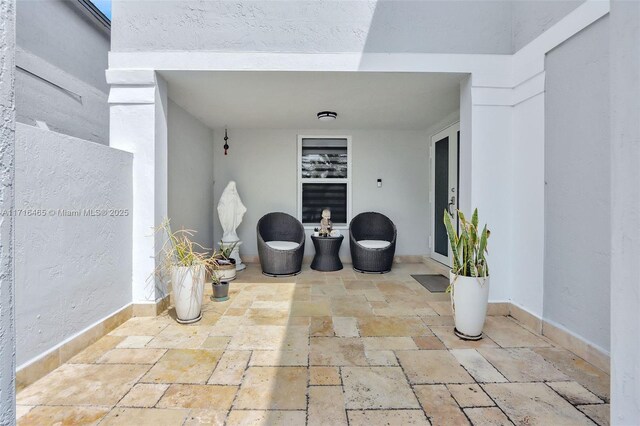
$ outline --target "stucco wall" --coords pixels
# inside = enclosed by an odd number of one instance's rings
[[[404,0],[382,1],[367,0],[327,1],[306,0],[266,1],[251,0],[231,1],[196,1],[192,0],[140,1],[113,1],[113,25],[112,50],[117,51],[195,50],[266,52],[386,52],[511,53],[511,4],[504,1],[409,1]]]
[[[16,99],[17,121],[34,126],[36,120],[45,122],[51,130],[99,143],[108,144],[108,112],[107,99],[108,87],[105,76],[110,40],[109,34],[81,12],[79,4],[69,1],[52,0],[48,1],[17,1],[17,44],[19,49],[16,60],[18,68],[16,78]]]
[[[609,351],[610,323],[609,317],[610,283],[610,176],[611,172],[609,130],[609,64],[609,19],[605,17],[590,26],[549,53],[546,58],[545,201],[545,259],[544,316],[604,350]]]
[[[326,135],[331,134],[352,136],[353,215],[366,211],[378,211],[389,216],[398,226],[398,242],[396,255],[426,255],[428,251],[428,238],[430,231],[430,213],[428,201],[429,176],[428,135],[421,131],[313,130],[241,130],[229,129],[230,155],[224,156],[222,150],[224,131],[214,131],[214,157],[215,199],[216,203],[229,180],[236,180],[241,197],[248,210],[238,230],[239,237],[244,241],[240,254],[257,255],[255,226],[260,217],[269,212],[280,211],[297,216],[297,135]],[[215,224],[215,236],[218,241],[223,234],[216,215]],[[350,258],[346,239],[341,248],[341,257]],[[309,238],[306,245],[306,255],[313,255],[313,246]],[[378,188],[376,181],[380,177],[383,181],[382,188]]]
[[[179,106],[170,100],[168,106],[168,192],[168,210],[173,230],[184,229],[197,230],[194,240],[204,247],[213,249],[213,178],[213,135],[210,129]]]
[[[516,52],[555,24],[561,19],[576,8],[586,0],[562,0],[558,1],[538,0],[512,0],[512,51]]]
[[[14,205],[14,169],[15,131],[14,89],[15,13],[15,2],[11,0],[0,0],[0,192],[0,209],[4,212],[11,211]],[[13,249],[14,225],[10,217],[3,214],[0,218],[0,375],[0,425],[15,425],[15,333],[15,290],[13,268]]]
[[[611,188],[612,230],[611,234],[612,250],[611,286],[611,363],[612,367],[611,386],[611,425],[628,425],[637,423],[640,418],[640,323],[639,309],[640,305],[640,276],[638,272],[638,261],[640,255],[640,170],[638,166],[640,159],[640,91],[640,2],[612,1],[610,17],[610,52],[611,72],[609,85],[611,89],[611,135],[612,183]]]
[[[112,148],[18,123],[16,134],[16,209],[44,209],[44,216],[26,216],[26,212],[16,217],[15,253],[16,271],[17,362],[20,366],[129,304],[132,300],[131,279],[132,227],[131,218],[132,196],[132,155]],[[129,216],[86,216],[82,209],[127,209]],[[63,216],[58,210],[80,211],[80,216]]]

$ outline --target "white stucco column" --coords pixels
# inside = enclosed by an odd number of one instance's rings
[[[640,257],[640,150],[640,2],[628,1],[612,1],[610,17],[611,143],[612,176],[611,181],[611,207],[612,211],[611,260],[611,425],[626,425],[637,424],[640,417],[640,314],[640,273],[638,266]]]
[[[3,58],[0,62],[0,209],[4,212],[14,210],[14,157],[15,133],[15,2],[11,0],[0,0],[0,54]],[[3,214],[0,218],[0,407],[0,425],[15,425],[15,340],[15,292],[13,262],[13,239],[14,229],[12,216]]]
[[[154,303],[165,296],[166,292],[165,284],[154,278],[152,274],[156,266],[156,255],[164,242],[164,236],[153,231],[168,214],[168,153],[167,130],[167,90],[166,83],[158,74],[151,70],[107,70],[107,80],[111,85],[109,98],[110,110],[110,146],[133,153],[133,218],[132,241],[133,248],[132,259],[132,299],[135,304]]]

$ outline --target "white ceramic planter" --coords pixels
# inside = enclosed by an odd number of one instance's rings
[[[482,333],[487,311],[490,280],[490,276],[481,278],[473,277],[458,276],[450,272],[450,282],[453,288],[452,295],[452,305],[454,312],[455,327],[456,334],[463,339],[474,340],[482,339]]]
[[[176,266],[172,270],[171,276],[174,302],[178,321],[182,323],[189,323],[198,321],[201,317],[201,311],[203,299],[205,279],[205,268],[201,266],[191,267]]]
[[[232,264],[227,264],[219,265],[217,270],[214,272],[220,281],[231,281],[235,279],[237,274],[237,269],[235,263],[230,263]]]

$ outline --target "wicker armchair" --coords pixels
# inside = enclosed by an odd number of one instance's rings
[[[350,248],[353,265],[354,270],[364,273],[386,273],[391,271],[396,246],[397,232],[396,225],[387,217],[379,213],[373,212],[367,212],[359,214],[353,218],[349,226],[350,240]]]
[[[303,225],[295,218],[285,213],[269,213],[259,220],[257,226],[257,241],[259,258],[263,274],[270,276],[291,276],[299,274],[301,270],[306,236]]]

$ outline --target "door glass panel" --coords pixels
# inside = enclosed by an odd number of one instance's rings
[[[448,206],[449,200],[449,138],[447,137],[435,143],[435,167],[434,171],[435,175],[434,190],[435,220],[434,233],[434,251],[443,256],[448,257],[448,238],[443,221],[443,215]]]

